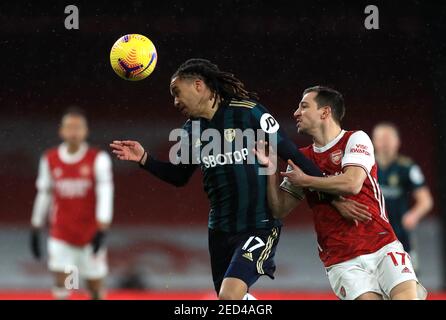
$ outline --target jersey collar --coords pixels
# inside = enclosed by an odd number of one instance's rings
[[[345,130],[341,130],[340,134],[327,144],[325,146],[321,147],[316,147],[314,143],[313,146],[313,151],[316,153],[322,153],[328,150],[338,143],[339,141],[344,135],[346,131]]]
[[[59,157],[64,163],[71,164],[79,162],[85,155],[87,151],[88,147],[88,144],[84,142],[80,146],[78,151],[73,154],[68,153],[68,148],[66,144],[62,143],[58,148],[58,153]]]
[[[213,118],[209,120],[205,119],[204,120],[214,123],[217,123],[220,118],[221,118],[222,114],[224,114],[224,109],[227,107],[228,103],[226,100],[221,100],[217,110],[214,115]]]

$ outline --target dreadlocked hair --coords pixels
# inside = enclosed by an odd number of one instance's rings
[[[217,65],[205,59],[194,58],[188,60],[182,64],[174,74],[173,73],[172,79],[176,77],[185,78],[191,78],[196,77],[204,81],[206,84],[214,94],[224,100],[233,98],[242,99],[248,99],[259,100],[258,95],[254,92],[250,92],[246,90],[244,84],[232,74],[220,70]]]

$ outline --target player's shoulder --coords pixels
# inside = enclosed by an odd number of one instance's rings
[[[406,167],[412,167],[410,166],[414,165],[414,161],[409,157],[403,155],[399,155],[396,161],[396,162],[399,166]]]
[[[58,146],[54,146],[47,149],[42,153],[42,157],[48,159],[59,156],[58,155],[58,151],[59,147]]]
[[[228,107],[231,108],[237,108],[252,109],[260,104],[255,100],[247,99],[231,98],[228,102]]]
[[[110,155],[106,151],[101,148],[97,146],[90,146],[89,144],[85,157],[86,157],[96,161],[96,160],[105,158],[105,160],[111,159]]]
[[[304,147],[299,148],[299,151],[303,153],[304,155],[308,156],[313,150],[313,145],[309,144],[311,145],[308,145]]]
[[[370,143],[371,145],[371,140],[369,136],[365,131],[361,130],[349,130],[344,132],[343,140],[356,143]]]
[[[93,146],[89,145],[87,151],[87,153],[96,154],[100,153],[101,152],[106,152],[100,148],[100,147],[92,145]]]
[[[47,149],[42,153],[44,154],[53,154],[58,152],[58,148],[59,148],[58,146],[55,146],[51,147]]]
[[[94,166],[95,170],[97,170],[101,168],[107,168],[111,166],[112,164],[112,159],[109,153],[101,148],[97,146],[88,146],[88,149],[84,158],[87,162]]]
[[[187,130],[185,131],[190,131],[192,129],[192,125],[194,121],[200,121],[200,119],[199,118],[195,118],[191,117],[192,118],[187,119],[185,123],[183,124],[182,129]]]
[[[345,130],[345,132],[344,136],[350,137],[351,136],[368,137],[370,136],[364,131],[362,130]]]

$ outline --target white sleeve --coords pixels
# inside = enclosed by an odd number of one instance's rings
[[[288,177],[285,177],[280,185],[280,189],[289,193],[296,198],[300,200],[302,200],[305,198],[305,194],[303,188],[294,185],[290,183]],[[286,172],[292,171],[292,167],[288,164]]]
[[[342,168],[349,166],[359,166],[363,168],[366,172],[370,173],[373,166],[375,164],[374,149],[372,142],[368,135],[362,131],[357,131],[351,135],[347,143],[342,161]]]
[[[96,183],[96,219],[99,223],[104,224],[110,224],[112,219],[113,213],[113,195],[114,191],[112,171],[112,162],[110,157],[106,152],[100,151],[95,159],[94,168]]]
[[[51,192],[52,184],[52,180],[48,162],[45,156],[42,156],[39,163],[38,176],[36,182],[37,194],[34,202],[31,221],[31,226],[38,228],[42,227],[48,214],[51,203],[52,197]]]

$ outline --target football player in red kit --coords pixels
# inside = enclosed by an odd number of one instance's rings
[[[56,147],[46,151],[40,159],[38,175],[36,185],[38,191],[35,199],[32,216],[31,250],[36,259],[41,259],[40,232],[46,221],[47,214],[50,213],[49,221],[48,256],[48,268],[53,273],[55,280],[53,295],[56,299],[65,299],[69,297],[69,291],[67,287],[67,277],[74,270],[78,270],[80,276],[84,277],[92,299],[103,299],[103,281],[108,271],[104,238],[112,220],[113,202],[113,188],[111,160],[108,154],[95,148],[89,146],[86,142],[88,132],[87,119],[81,110],[75,109],[69,109],[62,117],[59,133],[63,143]]]
[[[281,218],[285,216],[306,196],[309,205],[312,210],[320,257],[325,267],[332,289],[340,299],[425,299],[426,291],[419,283],[414,271],[410,258],[396,237],[387,217],[383,196],[377,181],[377,169],[372,142],[364,131],[346,131],[341,129],[341,121],[345,113],[344,101],[340,93],[330,88],[318,86],[306,89],[294,115],[299,133],[305,133],[313,138],[314,143],[300,150],[324,172],[325,177],[315,177],[306,175],[289,159],[287,171],[280,174],[285,178],[279,187],[278,178],[275,173],[268,177],[268,200],[275,217]],[[371,217],[367,222],[345,220],[328,205],[319,199],[315,191],[320,191],[345,197],[368,206]],[[265,157],[264,147],[260,146],[257,152],[259,159],[267,166],[275,157]]]

